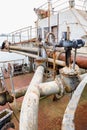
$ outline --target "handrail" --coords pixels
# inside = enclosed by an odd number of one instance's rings
[[[37,37],[37,33],[36,32],[37,28],[36,27],[28,26],[29,27],[25,27],[14,31],[8,34],[7,37],[8,41],[10,41],[12,43],[16,43],[25,41],[29,41],[29,40]]]
[[[25,27],[14,31],[8,34],[12,34],[25,30],[31,28],[33,26],[27,26],[29,27]]]

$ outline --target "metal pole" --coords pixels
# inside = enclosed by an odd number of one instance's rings
[[[30,26],[30,40],[32,37],[32,26]]]
[[[20,41],[21,43],[21,32],[22,34],[21,30],[19,34]]]
[[[48,22],[49,32],[51,32],[50,23],[50,0],[48,0]]]
[[[57,14],[57,44],[59,40],[59,11]]]
[[[15,90],[13,80],[12,76],[13,78],[12,72],[12,68],[13,67],[9,66],[10,67],[8,71],[9,71],[10,79],[12,90],[12,94],[14,98],[14,104],[16,109],[16,103],[17,105],[15,95]]]

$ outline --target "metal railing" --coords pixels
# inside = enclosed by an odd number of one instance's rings
[[[37,34],[37,30],[35,26],[34,28],[31,26],[30,26],[16,30],[12,32],[7,35],[7,40],[11,42],[12,43],[20,43],[24,41],[27,42],[31,39],[36,38]]]

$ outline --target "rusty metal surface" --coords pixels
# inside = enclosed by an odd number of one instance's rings
[[[80,68],[87,69],[87,57],[85,56],[80,55],[77,53],[76,59],[76,63]],[[61,50],[61,52],[55,52],[58,53],[59,55],[57,60],[64,61],[65,61],[65,55],[64,51]],[[51,59],[53,57],[53,53],[51,52],[52,53],[48,53],[48,55]],[[73,53],[71,56],[71,63],[72,63],[74,58]],[[59,54],[59,53],[60,53],[61,54]]]
[[[60,70],[61,79],[63,84],[65,88],[66,93],[67,92],[71,92],[74,91],[80,82],[81,80],[79,74],[79,67],[77,66],[76,65],[75,70],[73,70],[72,65],[69,67],[65,67],[61,69]]]
[[[67,96],[68,95],[64,96],[61,100],[58,100],[58,102],[53,102],[53,96],[51,96],[43,100],[40,101],[39,109],[39,113],[38,130],[54,130],[52,129],[58,130],[56,129],[60,130],[62,119],[65,109],[69,100],[70,100],[70,96],[69,95]],[[16,83],[15,86],[17,88],[21,87],[26,86],[28,85],[31,79],[32,78],[30,78],[32,74],[24,74],[26,75],[22,75],[14,77],[14,82]],[[81,106],[81,112],[79,112],[76,114],[80,116],[79,117],[77,124],[75,124],[79,126],[77,127],[81,127],[80,129],[78,128],[75,130],[84,130],[86,124],[86,120],[84,120],[85,117],[87,120],[86,116],[87,118],[86,114],[83,118],[82,114],[83,116],[84,110],[84,106]],[[14,129],[19,130],[18,124],[14,119],[14,117],[12,120],[15,124],[16,128]],[[22,101],[19,99],[17,99],[17,107],[19,110],[19,105]],[[19,115],[17,111],[16,115],[17,113],[17,117]],[[86,75],[81,75],[81,77],[82,77]],[[1,109],[3,107],[0,107],[0,111]],[[50,101],[48,100],[49,98],[50,100]],[[79,118],[81,117],[82,115],[82,118]],[[79,119],[83,119],[82,120],[80,120]],[[4,110],[4,105],[3,108]],[[85,110],[87,113],[86,109]],[[80,121],[80,125],[79,122],[79,121]],[[84,127],[83,125],[84,123]],[[51,100],[50,98],[51,97]]]
[[[86,69],[87,67],[87,57],[86,56],[82,56],[77,54],[76,60],[76,64],[81,68],[82,68]],[[62,53],[59,58],[59,60],[61,60],[65,61],[65,55],[66,54]],[[73,55],[71,55],[71,62],[73,62]]]

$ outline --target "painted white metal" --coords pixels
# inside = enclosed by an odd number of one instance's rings
[[[54,81],[53,81],[42,83],[39,84],[40,95],[43,96],[49,96],[50,95],[59,93],[59,94],[63,95],[64,91],[64,88],[60,78],[58,78]]]
[[[57,79],[53,81],[40,83],[38,87],[39,87],[40,95],[41,96],[48,96],[52,94],[56,94],[60,92],[62,95],[64,91],[64,88],[60,79],[61,78],[57,78]],[[28,88],[29,87],[23,87],[25,88],[17,89],[15,91],[15,97],[18,98],[24,96]],[[81,82],[87,75],[87,73],[80,75]]]
[[[38,48],[34,47],[27,47],[15,46],[9,46],[9,49],[14,50],[24,51],[29,52],[38,52]]]
[[[43,66],[39,66],[36,71],[33,78],[32,79],[30,84],[24,97],[21,109],[20,118],[20,125],[19,129],[22,130],[38,130],[38,125],[37,127],[38,121],[38,109],[40,94],[38,87],[39,83],[41,83],[43,80],[44,67]]]
[[[33,54],[29,53],[22,52],[13,50],[10,50],[10,52],[12,52],[20,54],[34,58],[39,58],[38,55]],[[65,66],[65,62],[60,60],[55,60],[55,62],[57,65]],[[53,63],[54,61],[52,58],[48,58],[48,62]]]
[[[87,85],[87,75],[80,83],[74,93],[69,103],[70,104],[68,104],[63,117],[62,126],[61,130],[75,130],[74,119],[75,114],[77,106],[78,106],[78,101],[79,103],[80,98],[85,86]]]

